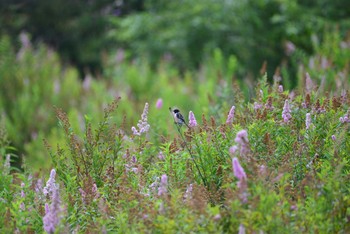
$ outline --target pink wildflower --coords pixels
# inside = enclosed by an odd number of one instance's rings
[[[350,123],[350,108],[345,115],[339,118],[339,121],[342,123]]]
[[[240,164],[237,158],[235,156],[232,161],[233,171],[236,178],[240,180],[240,181],[245,179],[247,178],[246,174],[244,170]]]
[[[289,104],[288,100],[289,99],[285,100],[285,102],[282,113],[282,117],[285,123],[288,123],[291,118],[292,118],[291,113],[290,107]]]
[[[249,152],[249,150],[248,143],[249,143],[247,131],[246,130],[242,130],[238,132],[235,139],[235,142],[239,144],[240,148],[240,154],[243,155],[244,155]],[[232,150],[235,148],[230,149]]]
[[[189,200],[192,199],[193,184],[189,184],[187,187],[186,192],[185,190],[184,198],[185,200]]]
[[[263,106],[264,105],[257,103],[259,102],[254,102],[254,110],[256,111],[262,108]]]
[[[313,82],[309,74],[310,73],[306,73],[305,84],[306,91],[308,92],[312,91],[312,90],[314,86]]]
[[[278,88],[278,92],[282,93],[283,91],[283,85],[279,85]]]
[[[132,130],[134,135],[141,136],[142,133],[145,133],[149,131],[150,126],[148,122],[148,117],[147,119],[149,107],[148,103],[145,103],[145,106],[143,112],[141,116],[141,120],[139,120],[137,126],[139,130],[135,129],[137,128],[133,126],[131,129]]]
[[[165,157],[162,151],[161,150],[158,154],[158,159],[163,160],[165,160]]]
[[[234,116],[235,110],[235,106],[232,106],[227,117],[226,124],[232,124]]]
[[[163,100],[160,98],[159,98],[156,103],[156,107],[157,109],[161,109],[163,105]]]
[[[249,142],[248,137],[247,131],[246,130],[242,130],[238,132],[235,139],[235,142],[240,144],[244,144]]]
[[[310,128],[311,122],[311,115],[312,114],[308,113],[306,115],[305,125],[306,123],[306,129],[308,130]]]
[[[44,195],[46,196],[48,194],[52,195],[53,191],[55,190],[57,186],[55,182],[55,179],[56,173],[55,169],[52,169],[50,175],[50,177],[46,184],[46,185],[43,190]]]
[[[220,214],[216,214],[213,218],[214,221],[219,221],[221,219],[221,215]]]
[[[231,146],[229,149],[230,154],[232,155],[236,154],[235,153],[238,149],[239,148],[235,145],[236,146]]]
[[[193,112],[191,110],[189,113],[189,127],[193,127],[197,126],[197,122]]]
[[[292,55],[295,51],[296,50],[296,46],[290,41],[287,41],[284,46],[285,48],[285,52],[287,56],[288,56]]]
[[[161,177],[160,186],[158,188],[158,194],[159,196],[163,195],[167,193],[167,184],[168,186],[167,175],[165,174],[164,173]]]
[[[59,187],[57,186],[53,189],[52,194],[51,204],[50,207],[48,203],[45,204],[45,217],[44,215],[43,220],[44,230],[48,233],[55,233],[56,229],[60,222],[62,217],[61,216],[62,209],[60,208],[61,202],[59,192]]]
[[[245,234],[245,227],[242,225],[244,224],[240,224],[238,234]]]

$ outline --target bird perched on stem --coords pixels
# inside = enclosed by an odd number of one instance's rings
[[[174,109],[173,110],[170,106],[169,109],[173,116],[174,120],[174,121],[177,125],[181,127],[184,123],[189,129],[189,127],[185,120],[183,116],[180,112],[180,110],[176,108]]]

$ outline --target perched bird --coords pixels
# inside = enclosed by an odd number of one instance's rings
[[[170,106],[169,109],[173,115],[175,123],[181,127],[183,123],[184,124],[189,128],[189,127],[186,122],[183,116],[180,112],[180,110],[176,108],[172,110],[172,109]]]

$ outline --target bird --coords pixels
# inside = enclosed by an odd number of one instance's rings
[[[180,110],[176,108],[174,109],[173,110],[170,106],[169,109],[171,112],[173,116],[175,123],[181,127],[184,123],[189,129],[189,127],[185,120],[183,116],[180,112]]]

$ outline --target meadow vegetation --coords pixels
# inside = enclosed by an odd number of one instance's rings
[[[268,83],[264,68],[258,82],[237,79],[234,74],[240,67],[234,55],[226,60],[219,49],[196,70],[180,71],[167,59],[159,60],[156,68],[151,67],[146,59],[125,60],[121,50],[103,59],[104,73],[94,78],[87,76],[82,82],[75,68],[62,65],[55,52],[41,44],[34,46],[28,43],[27,35],[22,35],[22,48],[16,53],[8,37],[2,36],[0,40],[0,103],[1,117],[0,140],[0,233],[7,233],[202,233],[350,233],[350,83],[349,79],[350,41],[334,31],[315,45],[315,55],[307,56],[296,49],[291,56],[299,69],[297,86],[292,90],[291,81],[283,67],[275,72],[273,82]],[[168,107],[179,107],[186,119],[191,111],[190,128],[175,125]]]

